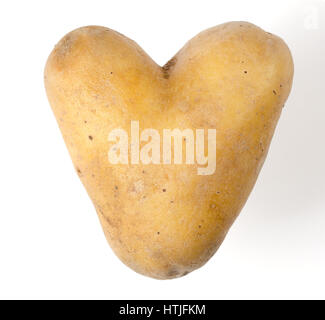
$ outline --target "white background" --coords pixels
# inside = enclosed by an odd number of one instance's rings
[[[3,1],[0,5],[0,80],[1,84],[0,111],[0,299],[20,298],[161,299],[266,299],[325,298],[325,107],[323,98],[325,91],[325,1],[319,0],[225,1],[139,1],[102,1],[90,0],[30,1]],[[113,253],[106,242],[94,209],[74,170],[46,97],[43,85],[43,70],[47,57],[57,41],[69,31],[84,25],[103,25],[114,29],[135,40],[160,64],[164,64],[191,38],[199,32],[215,25],[232,20],[247,20],[284,38],[292,51],[295,63],[294,87],[282,115],[265,164],[255,188],[241,213],[218,252],[204,267],[180,279],[164,281],[153,280],[137,274],[123,265]]]

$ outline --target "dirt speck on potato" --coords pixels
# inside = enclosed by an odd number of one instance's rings
[[[167,79],[170,77],[170,72],[175,65],[177,60],[176,57],[175,57],[170,60],[162,67],[163,75],[164,78]]]

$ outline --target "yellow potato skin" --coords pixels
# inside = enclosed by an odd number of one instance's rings
[[[293,78],[293,62],[289,49],[281,39],[247,22],[231,22],[203,31],[191,40],[163,67],[158,66],[137,44],[119,33],[104,27],[92,26],[80,28],[69,33],[58,43],[48,59],[45,70],[45,83],[47,94],[77,172],[94,204],[107,239],[117,256],[127,265],[138,273],[158,279],[167,279],[182,276],[200,267],[215,253],[244,204],[254,185],[267,153],[272,136],[283,106],[290,92]],[[140,129],[153,128],[161,132],[163,128],[217,129],[216,172],[209,176],[197,176],[197,165],[118,165],[110,164],[107,156],[110,145],[108,135],[112,129],[122,128],[129,132],[130,120],[140,120]]]

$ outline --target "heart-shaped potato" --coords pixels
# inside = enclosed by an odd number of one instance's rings
[[[80,28],[68,34],[58,43],[48,59],[45,71],[45,82],[47,94],[77,172],[95,206],[108,241],[119,258],[135,271],[154,278],[163,279],[179,277],[200,267],[215,253],[244,204],[254,185],[267,153],[275,127],[292,85],[293,63],[289,49],[281,39],[249,23],[243,22],[231,22],[204,31],[191,40],[163,67],[158,66],[136,43],[117,32],[103,27],[93,26]],[[176,150],[165,148],[165,133],[175,129],[182,135],[173,138],[174,146],[184,146],[176,162]],[[116,162],[112,161],[112,154],[116,151]],[[123,141],[124,145],[117,151],[117,145]],[[191,153],[194,142],[196,152]],[[118,137],[118,131],[126,134]],[[114,148],[114,136],[117,143]],[[203,148],[198,142],[204,142]],[[210,163],[202,161],[208,158]]]

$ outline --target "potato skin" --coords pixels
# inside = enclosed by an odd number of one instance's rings
[[[272,136],[283,106],[290,92],[293,78],[293,62],[289,49],[281,39],[247,22],[231,22],[203,31],[191,40],[163,67],[158,66],[137,44],[124,36],[107,28],[95,26],[84,27],[70,32],[57,44],[48,59],[45,70],[45,84],[48,98],[77,172],[95,206],[106,237],[117,256],[127,265],[138,273],[158,279],[168,279],[182,276],[202,266],[215,253],[244,204],[254,185],[267,153]],[[108,162],[107,153],[109,149],[108,134],[112,129],[119,128],[129,129],[131,120],[140,120],[140,129],[154,128],[161,132],[163,128],[217,129],[216,173],[209,176],[198,176],[196,165],[113,165]]]

